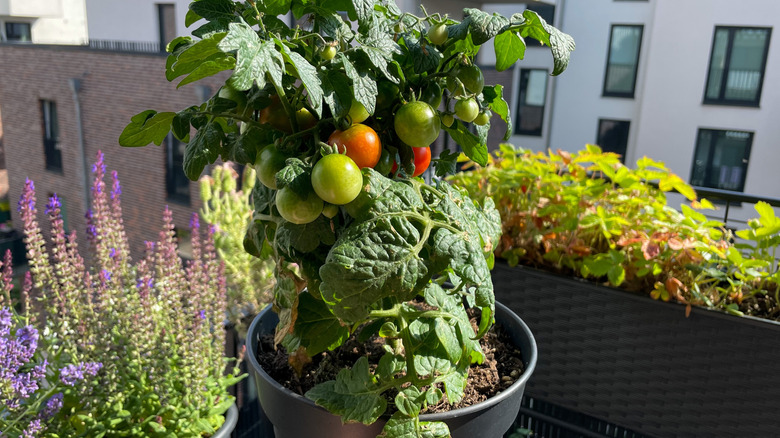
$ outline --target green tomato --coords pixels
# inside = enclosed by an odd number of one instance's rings
[[[326,217],[330,219],[331,219],[337,215],[339,211],[339,207],[335,205],[327,203],[325,203],[323,209],[322,214]]]
[[[454,122],[454,117],[451,113],[447,113],[443,115],[442,114],[441,121],[442,119],[442,124],[447,127],[451,127]]]
[[[338,51],[335,46],[331,45],[328,45],[322,50],[321,55],[323,59],[328,60],[332,60],[336,55]]]
[[[427,147],[438,138],[440,131],[440,120],[436,111],[427,103],[420,101],[415,101],[403,105],[396,113],[394,120],[394,126],[396,133],[401,140],[408,145],[414,147]]]
[[[319,198],[315,192],[311,191],[302,197],[288,187],[284,187],[276,193],[276,206],[281,216],[289,222],[296,224],[307,224],[317,219],[323,210],[323,200]]]
[[[487,110],[483,112],[480,112],[476,118],[474,119],[473,123],[480,126],[485,125],[489,122],[492,115],[492,113],[488,110]]]
[[[477,95],[481,93],[484,87],[484,77],[480,68],[475,65],[461,67],[458,72],[457,77],[461,81],[468,91]]]
[[[247,95],[243,92],[238,90],[227,84],[224,84],[220,89],[218,93],[218,97],[230,100],[236,103],[236,107],[232,110],[237,114],[242,115],[246,112],[247,106]]]
[[[370,115],[362,104],[356,100],[353,100],[348,114],[351,120],[352,124],[361,123],[367,119]]]
[[[312,175],[311,179],[314,190],[319,197],[326,202],[336,205],[343,205],[349,203],[357,197],[362,187],[363,179],[360,169],[354,161],[346,155],[338,154],[331,154],[325,156],[316,163],[312,171]]]
[[[420,98],[421,101],[428,103],[431,107],[436,108],[440,106],[442,98],[442,90],[440,85],[436,82],[431,82],[423,89]]]
[[[435,45],[440,45],[445,43],[448,38],[448,32],[445,24],[441,23],[433,26],[429,28],[427,35],[430,41]]]
[[[262,149],[262,151],[258,154],[254,165],[258,180],[267,187],[273,189],[277,188],[275,177],[280,170],[285,167],[285,162],[288,157],[280,152],[275,145],[269,145]]]
[[[381,79],[377,81],[377,90],[376,106],[377,110],[391,109],[400,92],[399,86],[386,79]]]
[[[454,108],[456,114],[462,121],[467,122],[471,122],[475,120],[479,113],[479,105],[476,100],[472,98],[462,99],[457,101]]]

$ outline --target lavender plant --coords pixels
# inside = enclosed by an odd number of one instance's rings
[[[241,378],[225,374],[224,343],[225,287],[224,268],[216,257],[213,240],[215,229],[210,226],[203,240],[197,214],[191,220],[193,259],[185,266],[179,258],[171,213],[166,207],[158,243],[146,242],[146,256],[136,264],[132,263],[123,223],[120,199],[121,189],[116,170],[111,175],[112,186],[107,187],[104,181],[106,171],[102,153],[98,153],[95,165],[91,210],[87,212],[87,230],[91,253],[89,268],[79,252],[75,232],[66,235],[57,196],[50,198],[45,210],[51,225],[51,242],[47,245],[38,223],[33,182],[27,181],[19,205],[30,263],[30,280],[40,296],[41,306],[46,315],[45,330],[55,341],[49,345],[49,354],[66,358],[73,363],[101,363],[103,369],[80,390],[64,393],[63,406],[49,430],[58,436],[86,435],[91,436],[184,437],[210,435],[224,422],[224,413],[234,401],[226,389]],[[92,371],[88,366],[66,368],[65,379],[77,378]]]
[[[29,314],[19,315],[10,307],[12,303],[10,292],[13,288],[12,281],[11,253],[7,250],[4,262],[0,264],[3,268],[1,274],[5,296],[0,296],[0,358],[0,437],[37,437],[46,430],[47,425],[63,406],[64,393],[69,391],[83,380],[86,375],[95,376],[103,364],[93,362],[89,363],[68,364],[60,368],[58,356],[44,356],[39,348],[40,337]]]
[[[215,247],[220,258],[225,264],[227,283],[227,310],[228,320],[236,326],[240,333],[246,332],[244,321],[254,316],[272,300],[274,285],[272,251],[268,244],[258,250],[253,250],[251,254],[245,250],[244,238],[253,213],[253,203],[251,194],[256,182],[256,171],[251,167],[246,167],[241,178],[241,188],[238,187],[238,174],[228,163],[214,168],[211,175],[202,177],[200,181],[200,192],[203,205],[200,214],[205,221],[216,228],[214,236]]]

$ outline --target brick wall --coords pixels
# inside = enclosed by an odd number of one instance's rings
[[[38,196],[39,214],[43,220],[43,207],[50,192],[65,198],[66,217],[69,229],[78,231],[80,247],[84,247],[85,213],[84,179],[74,95],[68,83],[71,78],[81,78],[80,102],[85,150],[89,173],[87,181],[91,184],[91,166],[99,149],[103,151],[108,170],[117,170],[122,184],[122,198],[125,224],[135,260],[141,255],[145,240],[156,240],[162,221],[162,211],[166,203],[172,209],[176,226],[187,230],[191,213],[200,209],[198,183],[190,183],[191,203],[186,206],[167,201],[165,179],[165,148],[152,145],[142,148],[125,148],[118,145],[118,136],[133,115],[143,110],[174,111],[199,103],[194,84],[176,90],[175,83],[169,83],[164,77],[165,57],[157,54],[142,54],[96,51],[79,47],[26,45],[0,45],[0,62],[3,71],[0,77],[0,97],[1,131],[9,178],[9,194],[15,228],[21,228],[15,207],[26,177],[34,180]],[[45,167],[40,99],[53,100],[57,105],[63,173],[47,171]],[[203,81],[213,92],[218,86],[218,80],[210,78]]]

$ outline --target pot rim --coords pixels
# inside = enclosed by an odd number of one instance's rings
[[[486,400],[467,407],[455,409],[444,412],[420,415],[420,421],[441,421],[445,419],[468,415],[491,407],[510,397],[515,391],[522,390],[533,373],[537,362],[538,350],[535,339],[530,329],[518,315],[503,304],[496,302],[496,319],[507,320],[501,323],[509,322],[519,327],[522,335],[527,338],[531,347],[530,356],[523,372],[517,380],[505,390]],[[304,396],[290,390],[271,378],[260,365],[256,357],[254,335],[262,317],[268,312],[272,312],[272,305],[268,305],[253,320],[248,330],[245,342],[246,354],[254,370],[284,394],[323,411],[331,413]]]

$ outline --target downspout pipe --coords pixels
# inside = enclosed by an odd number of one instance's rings
[[[79,155],[81,159],[81,169],[83,189],[83,197],[84,209],[88,209],[90,204],[90,181],[88,169],[89,170],[86,152],[81,106],[79,93],[82,86],[82,79],[72,77],[69,81],[69,85],[73,95],[75,110],[75,115],[77,123],[78,143]]]

